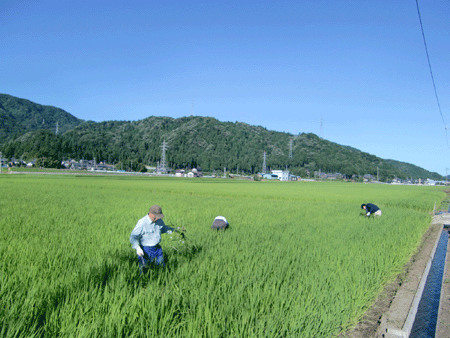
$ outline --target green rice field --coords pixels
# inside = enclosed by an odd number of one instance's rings
[[[0,179],[0,337],[255,337],[335,337],[357,323],[387,282],[397,275],[419,245],[423,234],[429,227],[435,202],[439,205],[446,195],[442,187],[400,186],[336,182],[255,182],[218,179],[195,179],[73,175],[1,174]],[[150,270],[147,275],[139,275],[135,250],[130,247],[129,236],[137,221],[146,214],[152,204],[161,204],[167,225],[185,227],[187,231],[184,243],[178,235],[163,235],[162,245],[167,266]],[[360,204],[373,202],[382,209],[383,216],[378,219],[361,217]],[[220,232],[211,230],[212,222],[217,215],[226,216],[231,228]]]

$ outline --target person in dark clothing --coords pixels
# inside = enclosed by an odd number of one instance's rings
[[[366,212],[366,217],[370,217],[371,215],[375,216],[379,216],[378,217],[382,215],[382,213],[380,209],[377,205],[370,203],[366,203],[368,204],[363,204],[361,205],[361,209],[364,209]]]

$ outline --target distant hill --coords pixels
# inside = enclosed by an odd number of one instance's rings
[[[4,143],[28,132],[40,129],[50,130],[56,132],[56,126],[58,123],[58,133],[63,133],[83,123],[84,120],[79,119],[59,108],[37,104],[28,100],[4,94],[0,94],[0,144]]]
[[[434,175],[430,176],[430,172],[422,168],[412,164],[395,160],[389,159],[384,160],[395,168],[402,172],[407,173],[411,176],[408,177],[417,178],[428,178],[438,180],[444,180],[444,177],[436,173],[432,173],[437,175]]]
[[[29,159],[42,157],[51,158],[55,162],[63,158],[90,159],[121,165],[124,169],[133,166],[133,170],[140,170],[145,165],[156,165],[161,158],[161,147],[164,140],[167,144],[166,157],[166,164],[172,168],[200,167],[205,171],[214,171],[223,172],[223,167],[230,171],[248,174],[262,171],[263,153],[267,154],[266,160],[267,168],[282,169],[288,167],[291,173],[303,176],[314,176],[315,171],[341,173],[349,177],[355,175],[359,177],[368,174],[376,176],[378,171],[382,180],[393,178],[423,178],[442,179],[441,175],[429,172],[414,165],[390,160],[385,160],[351,147],[341,145],[325,140],[312,133],[305,133],[298,135],[268,130],[264,127],[238,122],[223,122],[211,117],[192,116],[177,118],[151,116],[140,121],[111,121],[97,122],[81,120],[62,110],[51,106],[43,106],[29,101],[0,93],[0,133],[3,137],[0,146],[4,156]],[[56,122],[60,132],[55,136]],[[289,155],[292,140],[292,159]]]

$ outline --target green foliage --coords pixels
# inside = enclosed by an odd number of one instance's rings
[[[35,165],[36,167],[41,168],[52,168],[59,169],[63,168],[63,167],[60,160],[46,157],[39,157],[41,158],[37,158]]]
[[[226,167],[228,171],[249,174],[256,174],[262,170],[263,152],[267,152],[267,167],[271,169],[283,169],[287,166],[292,173],[304,177],[313,176],[315,171],[333,173],[338,172],[349,177],[370,174],[376,176],[378,169],[382,181],[395,178],[423,178],[442,179],[441,175],[423,170],[419,171],[413,166],[398,166],[394,162],[381,159],[353,148],[344,146],[322,139],[311,133],[296,135],[268,130],[260,126],[253,126],[238,122],[222,122],[210,117],[189,116],[176,119],[152,116],[138,121],[107,121],[98,123],[91,121],[84,122],[63,111],[53,107],[43,106],[7,95],[0,94],[0,132],[8,142],[3,144],[3,153],[10,157],[31,159],[45,156],[36,151],[34,143],[36,130],[43,129],[54,131],[58,121],[60,133],[52,145],[58,152],[58,161],[67,158],[105,161],[109,163],[132,163],[137,169],[138,163],[155,166],[161,158],[161,146],[164,140],[168,143],[166,162],[172,169],[201,167],[204,172],[222,171]],[[289,159],[289,141],[293,139],[293,157]]]
[[[399,272],[420,243],[422,235],[430,225],[429,210],[446,195],[437,187],[419,187],[336,183],[254,182],[223,180],[201,180],[57,175],[0,175],[3,197],[0,203],[0,286],[0,336],[6,337],[335,337],[360,318],[387,282]],[[160,204],[164,211],[166,224],[187,228],[185,241],[177,236],[163,235],[162,247],[166,256],[167,268],[150,270],[149,275],[139,276],[135,252],[130,248],[129,235],[137,221],[154,202]],[[359,218],[360,203],[375,202],[384,212],[380,219]],[[217,215],[226,216],[232,227],[225,232],[211,231],[210,226]]]
[[[55,133],[57,122],[59,133],[63,133],[71,129],[84,122],[59,108],[37,104],[28,100],[19,98],[4,94],[0,94],[0,145],[6,141],[13,140],[22,135],[28,132],[40,129],[51,130]]]
[[[40,160],[44,158],[47,160],[41,161],[42,163],[59,162],[59,166],[61,163],[61,158],[66,153],[66,149],[63,149],[63,141],[62,137],[47,130],[41,130],[43,129],[27,133],[17,139],[16,141],[6,144],[3,151],[4,156],[9,158],[19,155],[26,159],[35,159]]]
[[[442,180],[442,177],[441,177],[435,173],[431,173],[434,174],[430,176],[430,173],[424,169],[409,163],[402,162],[389,159],[388,159],[384,161],[388,163],[391,165],[391,166],[398,170],[402,172],[407,173],[408,177],[417,178],[421,178],[428,177],[437,180]]]

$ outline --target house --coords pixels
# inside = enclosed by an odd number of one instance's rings
[[[187,177],[201,177],[203,176],[201,168],[193,168],[192,171],[187,174]]]
[[[264,179],[271,180],[277,180],[278,178],[279,177],[275,174],[262,174],[262,178]]]
[[[279,170],[272,170],[272,174],[275,175],[277,175],[278,179],[282,181],[289,181],[289,176],[290,178],[289,171]]]
[[[185,170],[181,169],[176,169],[175,173],[175,177],[186,177],[186,175]]]
[[[26,165],[26,164],[23,160],[19,159],[11,158],[11,162],[10,160],[9,164],[11,167],[14,166],[19,166]]]

